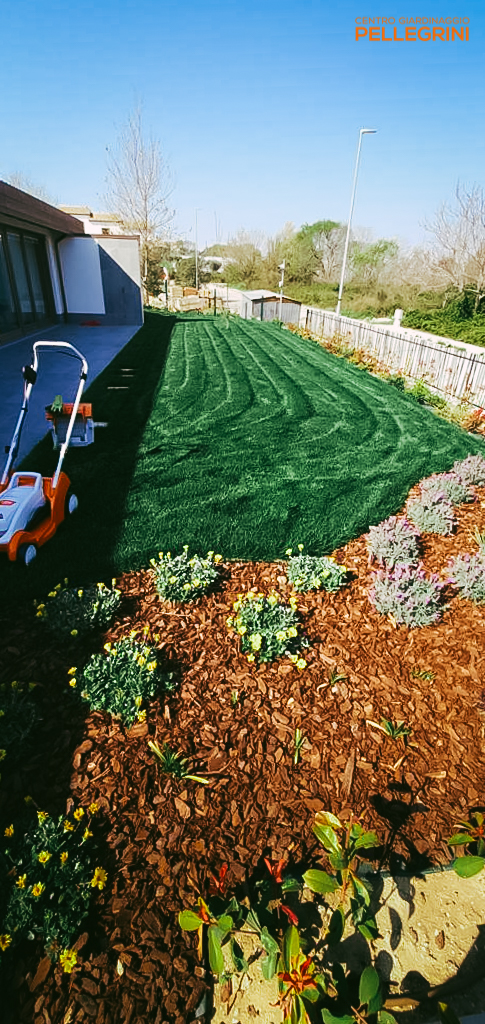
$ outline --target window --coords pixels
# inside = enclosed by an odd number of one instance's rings
[[[45,250],[44,237],[0,227],[0,334],[18,330],[27,325],[44,321],[50,313],[52,306],[49,275]]]
[[[16,326],[17,322],[16,313],[7,265],[1,233],[0,235],[0,332],[10,331]]]

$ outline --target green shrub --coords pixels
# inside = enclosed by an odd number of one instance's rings
[[[188,546],[184,545],[183,554],[172,557],[171,553],[159,552],[159,560],[151,559],[152,573],[154,577],[156,589],[163,600],[178,602],[185,602],[194,600],[206,593],[218,577],[219,573],[216,567],[222,560],[222,555],[214,555],[213,551],[208,552],[206,558],[196,555],[189,558]]]
[[[248,662],[253,662],[258,658],[260,662],[268,662],[286,654],[298,669],[306,668],[306,661],[297,655],[301,648],[310,646],[305,637],[299,635],[299,627],[296,597],[292,596],[288,604],[281,600],[275,592],[271,592],[269,596],[251,591],[246,594],[240,594],[233,606],[236,615],[228,617],[226,625],[241,638],[241,650],[247,655]]]
[[[79,671],[74,667],[69,670],[70,680],[69,684],[89,705],[92,711],[106,711],[129,727],[137,720],[144,720],[147,711],[140,709],[143,703],[161,692],[173,692],[175,686],[172,673],[162,673],[159,662],[159,652],[143,640],[136,640],[134,634],[121,639],[115,643],[106,643],[104,654],[93,654],[85,666]]]
[[[476,604],[485,604],[485,554],[482,550],[473,555],[467,554],[457,556],[449,561],[449,575],[448,582],[453,584],[460,590],[459,597],[471,600]]]
[[[289,557],[287,576],[295,591],[300,592],[323,589],[328,592],[336,591],[344,584],[348,571],[345,566],[337,564],[335,558],[326,556],[320,557],[300,554],[292,557],[292,549],[288,549],[286,553]],[[298,549],[301,553],[304,545],[298,545]]]
[[[3,953],[23,939],[42,938],[48,955],[54,960],[59,960],[66,971],[70,972],[76,961],[76,952],[69,948],[79,933],[95,888],[103,889],[107,877],[106,870],[93,866],[91,819],[98,809],[98,804],[92,803],[86,812],[81,806],[73,812],[54,819],[45,812],[39,811],[34,822],[10,824],[5,828],[1,867],[8,875],[2,879],[2,889],[6,895],[0,929],[0,949]]]
[[[432,391],[422,380],[417,380],[413,386],[406,389],[405,394],[415,399],[418,403],[423,405],[425,404],[433,406],[437,408],[445,408],[447,404],[446,399]]]
[[[485,485],[485,458],[479,454],[475,455],[469,454],[466,459],[454,461],[453,470],[460,478],[464,484],[481,486]]]
[[[441,618],[443,607],[440,594],[444,585],[435,574],[427,578],[421,564],[416,568],[408,564],[391,569],[378,570],[373,576],[373,584],[369,592],[369,600],[381,614],[390,616],[398,625],[403,624],[413,627],[429,625],[438,622]]]
[[[36,683],[27,684],[14,681],[10,684],[0,684],[0,762],[8,757],[8,764],[15,764],[25,756],[25,749],[22,745],[40,718],[40,712],[33,696]]]
[[[417,498],[409,500],[407,506],[407,515],[421,533],[435,533],[443,535],[450,535],[453,531],[455,520],[452,504],[446,497],[443,491],[431,491]]]
[[[59,584],[48,594],[48,603],[34,604],[37,610],[36,615],[58,638],[63,639],[72,636],[82,636],[96,628],[104,628],[110,623],[120,602],[120,590],[110,589],[103,583],[92,584],[85,587],[69,588],[67,578],[63,584]]]
[[[470,502],[474,501],[475,496],[468,486],[458,474],[452,472],[448,473],[443,473],[434,475],[422,481],[420,487],[422,496],[434,495],[438,492],[443,493],[446,499],[454,505]]]
[[[374,559],[381,565],[385,564],[389,567],[393,567],[398,564],[404,564],[417,563],[419,558],[419,531],[405,517],[398,519],[395,515],[375,526],[370,526],[368,536],[367,547],[372,560]]]

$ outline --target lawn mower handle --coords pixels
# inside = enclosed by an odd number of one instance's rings
[[[0,484],[7,483],[12,466],[18,450],[22,428],[27,413],[31,390],[37,379],[38,359],[38,348],[60,348],[68,355],[73,355],[81,361],[81,368],[80,379],[64,443],[61,447],[58,464],[52,482],[54,490],[57,485],[62,465],[69,443],[85,382],[87,378],[88,366],[86,359],[72,344],[60,341],[41,340],[33,344],[33,356],[31,365],[23,368],[24,382],[24,389],[23,402],[10,447],[3,475]]]

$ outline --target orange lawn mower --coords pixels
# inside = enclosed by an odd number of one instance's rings
[[[94,442],[94,428],[90,404],[81,405],[80,401],[87,377],[88,365],[83,355],[69,342],[39,341],[34,343],[32,364],[23,368],[24,390],[22,406],[10,446],[6,449],[8,457],[0,484],[0,552],[6,552],[10,561],[20,562],[27,566],[35,559],[38,549],[52,537],[65,518],[76,510],[78,501],[70,486],[70,480],[61,468],[69,445],[84,446]],[[81,361],[80,378],[74,402],[64,405],[60,396],[45,410],[56,448],[60,448],[58,463],[53,477],[42,477],[41,473],[24,471],[12,472],[14,462],[18,452],[22,428],[27,414],[30,395],[37,378],[39,348],[58,350]]]

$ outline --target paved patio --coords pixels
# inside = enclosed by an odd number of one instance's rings
[[[23,396],[23,384],[22,367],[31,362],[34,341],[46,340],[71,342],[88,361],[88,374],[86,388],[124,347],[140,328],[135,325],[88,327],[60,324],[16,341],[0,346],[0,477],[5,463],[4,447],[10,443],[21,407]],[[51,403],[57,394],[61,394],[65,403],[73,400],[79,380],[80,362],[54,350],[39,353],[39,367],[37,383],[32,390],[28,413],[24,424],[17,464],[46,433],[45,406]],[[93,409],[94,419],[103,417]]]

